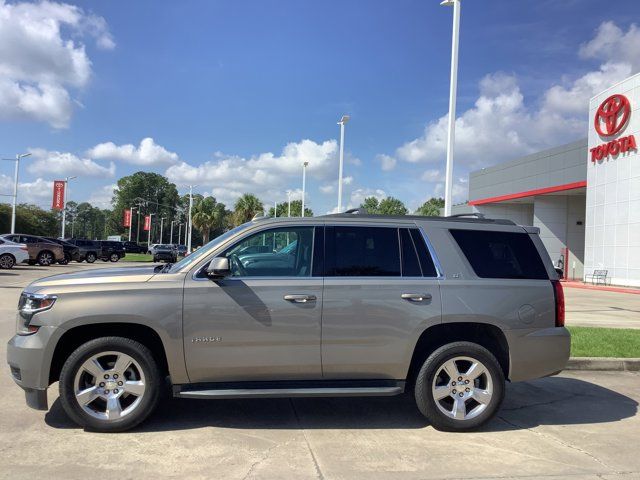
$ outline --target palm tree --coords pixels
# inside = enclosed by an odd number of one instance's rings
[[[206,197],[193,206],[192,217],[193,225],[201,232],[205,245],[209,240],[210,234],[212,230],[217,230],[221,231],[224,227],[226,215],[226,209],[224,204],[218,203],[214,197]]]
[[[249,221],[256,215],[264,213],[264,205],[254,194],[244,193],[237,201],[234,208],[234,219],[236,226]]]

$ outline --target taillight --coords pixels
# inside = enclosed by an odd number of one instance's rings
[[[28,247],[26,246],[21,246],[20,248],[21,250],[28,251]]]
[[[565,323],[565,302],[563,288],[561,282],[558,280],[551,280],[554,289],[555,305],[555,327],[564,327]]]

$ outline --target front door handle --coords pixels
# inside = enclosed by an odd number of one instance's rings
[[[288,294],[283,296],[284,300],[295,303],[305,303],[310,301],[314,301],[316,300],[316,296],[314,295],[296,294]]]
[[[431,294],[425,293],[419,294],[421,293],[403,293],[401,296],[402,299],[408,300],[414,302],[421,302],[425,300],[431,300],[432,297]]]

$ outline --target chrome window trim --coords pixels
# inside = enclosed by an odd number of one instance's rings
[[[430,241],[426,233],[422,227],[417,227],[421,233],[422,237],[426,243],[428,251],[435,266],[437,275],[434,277],[422,277],[425,278],[430,278],[434,279],[443,280],[445,277],[440,261],[431,242]]]

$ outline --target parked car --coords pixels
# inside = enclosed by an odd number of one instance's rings
[[[28,262],[29,258],[28,247],[24,244],[15,243],[7,239],[0,238],[0,269],[10,269],[17,264]]]
[[[125,251],[124,247],[121,242],[113,241],[100,241],[101,250],[100,251],[100,257],[103,261],[107,261],[116,262],[125,257]]]
[[[177,249],[174,245],[170,244],[159,244],[155,245],[153,257],[153,262],[156,263],[162,261],[175,263],[177,260],[177,255],[178,257]]]
[[[147,253],[153,255],[154,255],[155,251],[155,249],[158,244],[150,244],[147,249]]]
[[[0,237],[16,243],[24,244],[28,247],[29,257],[28,263],[33,265],[38,264],[42,266],[47,266],[64,259],[63,247],[44,238],[39,236],[22,234],[5,234]]]
[[[70,238],[64,240],[67,242],[78,247],[79,249],[79,255],[78,262],[86,261],[88,263],[94,263],[101,256],[102,252],[102,248],[99,242],[91,240],[85,239],[80,239]]]
[[[183,257],[187,255],[187,249],[186,245],[179,244],[175,247],[177,247],[177,252],[179,256],[183,256]]]
[[[135,242],[131,241],[126,241],[122,242],[126,254],[127,253],[141,253],[143,254],[147,252],[147,251],[146,247],[142,246]]]
[[[64,255],[63,259],[59,260],[58,263],[64,265],[68,264],[71,261],[79,261],[80,255],[78,247],[67,242],[56,238],[48,237],[43,237],[45,239],[58,244],[62,246]]]
[[[553,375],[564,368],[569,356],[570,334],[564,327],[564,292],[536,227],[519,226],[508,220],[406,216],[400,217],[338,214],[319,217],[258,219],[228,231],[173,265],[98,270],[60,275],[33,282],[22,292],[18,308],[17,334],[8,342],[7,357],[13,380],[25,390],[27,405],[46,411],[48,386],[57,381],[61,406],[73,421],[92,430],[111,432],[127,430],[143,421],[153,410],[168,378],[175,397],[206,399],[319,396],[398,395],[410,391],[420,411],[436,429],[460,431],[478,428],[494,416],[503,401],[506,379],[513,382]],[[238,253],[264,236],[280,249],[290,247],[293,261],[243,263]]]

